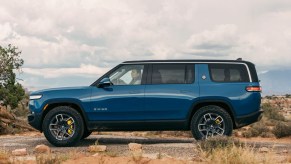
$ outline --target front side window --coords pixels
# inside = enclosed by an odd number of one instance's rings
[[[209,69],[211,77],[212,80],[216,82],[249,82],[249,78],[247,70],[245,65],[241,64],[209,64]]]
[[[154,64],[152,68],[152,84],[178,84],[193,83],[194,77],[194,65],[176,64]]]
[[[144,65],[123,65],[109,75],[109,78],[113,85],[140,85],[142,80],[143,73],[144,67]]]

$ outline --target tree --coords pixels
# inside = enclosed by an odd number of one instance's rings
[[[18,50],[18,48],[9,44],[8,47],[4,47],[0,46],[0,100],[6,107],[9,106],[13,109],[17,107],[19,101],[23,99],[25,95],[25,92],[21,84],[19,84],[16,80],[16,76],[14,72],[14,71],[18,70],[19,71],[24,62],[20,57],[21,51]]]

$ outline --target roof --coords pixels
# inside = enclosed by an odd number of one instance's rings
[[[164,63],[175,62],[179,63],[180,61],[180,63],[185,62],[185,63],[189,62],[193,63],[198,62],[230,62],[234,63],[232,62],[243,63],[249,63],[251,62],[240,60],[138,60],[134,61],[127,61],[123,62],[123,64],[138,63]]]

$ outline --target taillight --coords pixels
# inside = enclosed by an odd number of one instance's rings
[[[248,86],[247,88],[246,86],[246,91],[251,92],[261,92],[262,91],[262,87],[260,86]]]

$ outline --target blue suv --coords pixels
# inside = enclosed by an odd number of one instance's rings
[[[71,146],[77,143],[81,139],[88,137],[94,131],[137,131],[170,130],[191,130],[195,139],[205,139],[212,136],[219,135],[231,135],[233,129],[247,125],[257,121],[261,118],[262,111],[260,110],[261,96],[261,89],[254,64],[248,61],[236,60],[152,60],[148,61],[128,61],[122,63],[111,70],[89,86],[69,88],[60,88],[37,91],[31,93],[29,105],[30,111],[28,118],[30,125],[42,132],[50,143],[56,146]]]

